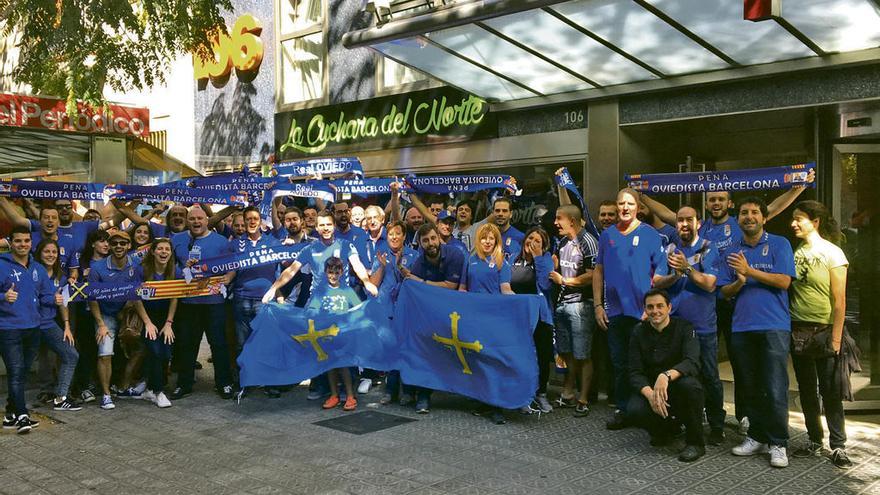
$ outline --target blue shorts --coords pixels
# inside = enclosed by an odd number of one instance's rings
[[[119,323],[115,315],[102,315],[103,320],[108,330],[108,334],[102,341],[97,343],[97,353],[98,357],[110,356],[114,355],[114,344],[116,337]],[[97,322],[96,325],[95,331],[97,339],[98,330]]]
[[[593,330],[595,326],[595,319],[592,302],[588,301],[562,303],[554,310],[554,320],[555,328],[554,332],[556,349],[558,353],[571,353],[578,360],[591,360]]]

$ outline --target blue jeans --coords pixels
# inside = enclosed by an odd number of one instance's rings
[[[40,333],[38,327],[28,329],[8,329],[0,330],[0,355],[3,359],[6,368],[7,376],[8,395],[6,407],[6,413],[13,413],[17,415],[27,414],[25,395],[25,384],[27,374],[38,352],[40,337]]]
[[[79,355],[74,345],[64,341],[63,336],[63,330],[53,321],[50,326],[46,327],[40,329],[40,340],[53,352],[60,358],[61,364],[58,370],[57,384],[55,391],[56,397],[63,397],[68,395],[69,389],[79,357]]]
[[[628,357],[630,336],[635,325],[639,323],[638,319],[622,315],[609,318],[608,335],[608,344],[613,376],[615,404],[621,412],[625,412],[631,390],[629,381],[628,368]]]
[[[211,349],[213,361],[215,387],[219,390],[228,385],[232,385],[231,363],[229,351],[225,336],[225,309],[223,303],[213,304],[193,304],[179,303],[179,324],[175,325],[176,335],[179,345],[178,350],[181,354],[177,386],[185,390],[191,390],[195,379],[195,364],[203,334],[206,335]]]
[[[733,332],[731,341],[735,366],[739,368],[739,375],[743,383],[736,385],[742,388],[745,409],[744,415],[748,417],[750,425],[748,436],[759,442],[786,448],[789,437],[788,424],[788,395],[789,381],[787,367],[790,339],[790,332],[786,331],[770,330],[765,331]]]
[[[723,407],[723,387],[719,375],[717,355],[718,355],[718,338],[717,333],[696,333],[700,346],[700,380],[703,387],[705,398],[705,408],[710,428],[714,430],[722,430],[726,413]]]
[[[235,355],[236,357],[241,353],[244,344],[252,331],[251,322],[263,305],[260,298],[254,298],[240,297],[236,295],[233,301],[234,305],[234,312],[236,335],[236,342],[237,346]]]
[[[164,337],[159,333],[154,341],[146,337],[146,332],[142,332],[142,336],[146,352],[143,365],[143,375],[146,381],[148,389],[156,393],[163,392],[166,384],[165,377],[165,368],[171,358],[171,345],[164,342]],[[161,332],[161,327],[167,319],[168,314],[167,310],[153,310],[147,309],[148,316],[154,324],[158,323],[157,328]]]

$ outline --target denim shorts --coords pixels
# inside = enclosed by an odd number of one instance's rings
[[[562,303],[554,310],[554,318],[555,328],[554,332],[556,349],[558,353],[571,353],[578,360],[586,360],[591,359],[593,329],[595,325],[595,318],[593,313],[592,302],[588,301]]]
[[[103,315],[104,322],[108,330],[108,334],[102,341],[97,344],[97,357],[110,356],[114,355],[114,344],[116,337],[119,323],[115,315]],[[95,333],[97,338],[98,329],[96,323]]]

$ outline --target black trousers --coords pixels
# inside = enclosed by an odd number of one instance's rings
[[[550,375],[550,366],[554,361],[553,336],[553,327],[543,322],[539,321],[533,334],[536,351],[539,370],[539,384],[537,393],[547,393],[547,386]]]
[[[823,411],[830,431],[830,445],[831,449],[840,448],[845,448],[846,440],[844,412],[842,400],[833,387],[833,375],[836,357],[820,358],[819,359],[792,354],[792,361],[798,384],[800,399],[809,438],[812,442],[822,443],[824,435],[823,428],[820,417]]]
[[[626,411],[626,418],[634,424],[647,430],[652,437],[667,435],[676,432],[675,427],[679,422],[686,427],[686,445],[703,446],[702,414],[704,402],[704,394],[699,380],[689,376],[680,378],[670,383],[668,388],[669,404],[668,410],[670,415],[666,420],[654,412],[649,403],[639,391],[635,391],[630,395]]]

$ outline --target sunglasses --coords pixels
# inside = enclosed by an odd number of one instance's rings
[[[109,245],[114,247],[117,246],[123,246],[131,244],[129,243],[131,242],[127,241],[121,240],[123,241],[111,241]]]
[[[60,204],[56,205],[56,208],[60,210],[65,210],[72,209],[72,205],[68,204]]]

